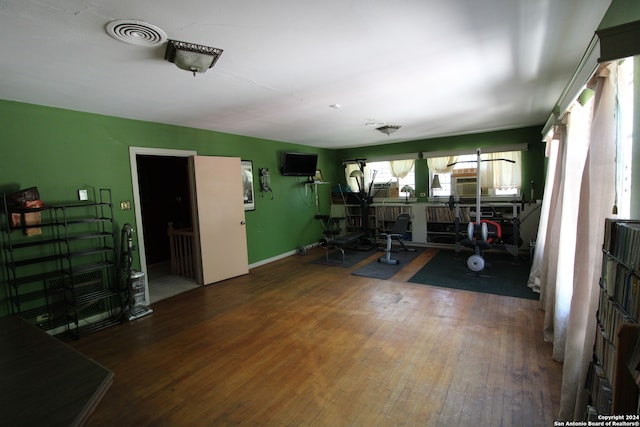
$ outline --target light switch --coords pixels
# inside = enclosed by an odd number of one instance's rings
[[[80,189],[82,190],[78,190],[78,194],[79,200],[84,201],[88,200],[88,193],[86,189]]]
[[[121,210],[130,210],[131,208],[131,202],[129,201],[122,201],[120,204]]]

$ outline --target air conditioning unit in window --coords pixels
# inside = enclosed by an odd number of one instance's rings
[[[454,194],[463,197],[472,197],[476,195],[477,177],[454,177],[453,188]]]

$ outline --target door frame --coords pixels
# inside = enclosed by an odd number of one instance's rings
[[[140,193],[138,178],[137,155],[165,156],[174,157],[189,157],[197,155],[197,151],[187,150],[166,149],[149,147],[139,147],[129,146],[131,176],[132,184],[134,209],[140,266],[141,271],[144,273],[145,299],[148,305],[150,302],[146,257],[144,241],[143,223],[141,210]]]

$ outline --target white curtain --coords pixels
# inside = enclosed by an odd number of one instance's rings
[[[615,97],[611,81],[605,68],[595,79],[596,94],[592,102],[583,106],[576,102],[565,117],[566,137],[560,128],[557,151],[552,146],[548,172],[554,176],[547,179],[542,212],[548,216],[541,218],[538,240],[542,239],[542,245],[537,245],[529,283],[540,288],[540,303],[545,312],[544,339],[553,342],[553,359],[564,362],[559,419],[582,419],[586,406],[583,388],[588,365],[591,358],[595,331],[595,313],[598,301],[604,219],[609,216],[613,205],[615,182]]]
[[[588,129],[591,109],[575,104],[568,115],[567,122],[567,137],[563,152],[562,164],[558,197],[555,209],[552,228],[553,232],[548,238],[547,245],[552,244],[555,249],[555,255],[553,259],[548,259],[550,267],[547,272],[546,285],[544,279],[541,284],[541,290],[546,293],[545,334],[546,338],[554,343],[553,350],[553,360],[564,361],[564,345],[572,295],[573,273],[573,266],[575,262],[576,238],[578,230],[578,215],[580,195],[580,186],[589,144],[588,135]]]
[[[601,272],[605,217],[610,217],[612,208],[615,202],[615,178],[616,174],[615,161],[616,146],[615,91],[609,72],[615,69],[615,63],[608,68],[602,69],[595,80],[596,91],[593,107],[593,114],[590,128],[589,147],[581,183],[574,269],[573,291],[565,345],[560,419],[579,419],[583,416],[587,401],[587,397],[583,386],[585,382],[587,369],[592,356],[596,324],[595,318],[599,297],[599,279]]]
[[[545,251],[549,220],[549,214],[552,203],[554,183],[554,178],[558,172],[556,170],[558,160],[559,152],[558,148],[564,133],[564,126],[558,126],[553,133],[546,138],[546,144],[545,155],[548,159],[547,166],[548,171],[545,182],[546,193],[542,200],[541,210],[539,223],[530,273],[528,281],[528,286],[534,291],[539,293],[543,266],[543,257],[546,253]]]
[[[453,172],[453,166],[447,166],[457,161],[457,156],[449,156],[447,157],[441,157],[427,158],[427,163],[429,170],[432,174],[447,174]]]
[[[553,319],[555,299],[555,277],[557,270],[558,248],[558,240],[562,202],[561,193],[564,163],[565,163],[567,143],[566,132],[566,127],[562,126],[559,130],[561,136],[558,142],[555,164],[555,169],[549,169],[547,173],[551,173],[555,176],[552,178],[553,186],[545,188],[544,199],[548,200],[550,206],[548,213],[546,236],[546,240],[542,254],[542,258],[539,277],[540,305],[545,311],[545,322],[544,337],[546,341],[553,342],[553,327],[548,327],[547,324],[553,324]],[[541,224],[544,220],[541,217]]]
[[[511,152],[489,153],[481,154],[481,159],[486,161],[482,161],[480,167],[480,180],[482,188],[499,188],[503,189],[516,188],[521,188],[521,151],[509,151]],[[506,161],[502,159],[511,160]]]
[[[392,175],[399,179],[404,178],[410,173],[414,166],[414,159],[408,159],[406,160],[394,160],[389,162]]]

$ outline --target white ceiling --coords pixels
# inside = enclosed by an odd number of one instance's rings
[[[354,147],[540,124],[544,123],[577,66],[611,0],[222,0],[91,0],[0,0],[0,98],[101,114],[206,129],[327,148]],[[225,50],[213,69],[195,76],[164,60],[165,45],[147,48],[121,42],[106,34],[105,25],[115,19],[136,19],[162,28],[169,38],[212,46]],[[388,137],[365,123],[380,122],[403,127]]]

